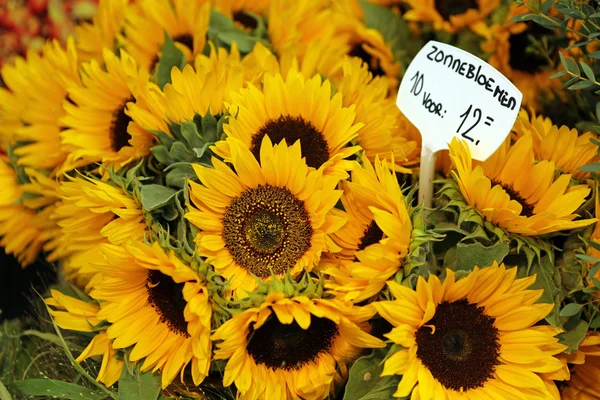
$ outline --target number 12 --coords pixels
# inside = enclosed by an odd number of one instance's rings
[[[470,105],[466,111],[459,116],[463,119],[456,132],[458,134],[466,139],[470,140],[472,142],[476,142],[473,138],[467,135],[470,131],[474,129],[479,123],[481,121],[482,113],[481,109],[477,108],[473,109],[473,115],[476,119],[475,123],[467,129],[462,133],[460,133],[461,130],[468,117],[469,117],[473,108],[473,105]],[[477,140],[476,145],[480,142]]]

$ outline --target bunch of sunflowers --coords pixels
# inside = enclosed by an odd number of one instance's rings
[[[598,312],[600,282],[600,202],[595,189],[600,142],[596,132],[555,125],[544,113],[546,105],[562,101],[557,71],[558,53],[550,50],[577,38],[536,24],[536,18],[521,17],[530,10],[551,15],[554,1],[513,4],[499,0],[327,0],[101,0],[93,21],[80,24],[64,42],[52,41],[3,67],[0,98],[0,245],[25,267],[41,258],[57,265],[65,283],[51,290],[44,303],[56,334],[29,329],[16,336],[35,336],[61,346],[78,377],[72,383],[51,374],[58,364],[45,366],[39,380],[28,377],[27,370],[40,361],[36,356],[22,376],[0,383],[0,399],[18,395],[76,399],[389,399],[600,399],[600,316]],[[515,83],[524,94],[524,105],[510,135],[486,162],[473,161],[467,144],[455,138],[438,160],[435,203],[430,209],[416,203],[421,135],[395,105],[398,84],[411,59],[428,39],[443,40],[483,57]],[[572,58],[585,55],[593,42],[566,50]]]

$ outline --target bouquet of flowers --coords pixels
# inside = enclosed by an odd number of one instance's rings
[[[600,201],[598,197],[600,110],[597,106],[600,8],[593,1],[411,0],[101,0],[92,21],[83,22],[64,41],[54,40],[1,68],[0,104],[0,245],[26,268],[40,258],[58,268],[60,282],[37,296],[37,317],[5,322],[0,333],[0,398],[136,399],[424,399],[600,399],[600,319],[598,304],[600,289]],[[487,60],[523,92],[523,107],[508,138],[487,161],[475,161],[466,142],[454,138],[438,157],[433,207],[426,207],[417,200],[421,135],[396,105],[397,87],[413,57],[430,38],[452,44]]]

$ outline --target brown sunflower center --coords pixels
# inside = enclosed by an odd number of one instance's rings
[[[226,246],[236,263],[261,278],[269,277],[272,273],[277,274],[283,274],[294,266],[297,262],[311,247],[311,239],[313,231],[309,215],[306,209],[304,202],[296,198],[288,189],[267,185],[248,189],[230,203],[223,218],[223,236]]]
[[[316,317],[312,314],[309,328],[304,331],[295,321],[290,324],[282,324],[274,315],[263,325],[249,334],[248,338],[247,351],[257,363],[273,369],[282,369],[289,370],[301,368],[305,364],[315,360],[319,355],[330,350],[334,340],[338,335],[337,325],[329,319]]]
[[[534,214],[533,209],[534,211],[534,206],[528,203],[524,197],[517,191],[515,190],[513,186],[506,185],[499,181],[492,180],[492,187],[495,185],[500,185],[509,195],[511,199],[517,201],[522,207],[521,215],[528,217],[532,217]]]
[[[148,301],[161,317],[160,321],[168,326],[171,331],[185,337],[189,337],[187,330],[187,323],[184,317],[184,310],[187,303],[183,296],[184,283],[176,283],[171,277],[156,270],[148,270],[147,283]]]
[[[361,238],[359,243],[358,250],[363,250],[370,245],[377,243],[383,238],[383,233],[374,220],[367,227],[364,232]]]
[[[233,14],[233,20],[239,23],[245,27],[246,28],[253,30],[257,28],[258,24],[257,20],[251,15],[243,10],[239,10]]]
[[[328,160],[330,156],[328,144],[323,135],[320,131],[316,129],[312,123],[303,119],[302,117],[282,116],[278,118],[267,121],[251,139],[251,151],[258,161],[260,158],[260,149],[264,136],[267,135],[274,144],[279,144],[283,139],[290,146],[300,140],[302,154],[306,159],[307,165],[314,168],[318,168]]]
[[[448,20],[452,16],[463,14],[469,10],[469,9],[473,9],[477,10],[479,6],[477,0],[435,0],[435,8],[444,20]]]
[[[363,43],[356,43],[352,48],[348,54],[350,56],[359,58],[365,62],[373,76],[385,76],[385,72],[382,68],[379,58],[373,56],[368,52],[364,49]]]
[[[539,40],[550,31],[531,21],[527,21],[528,27],[524,32],[515,35],[511,35],[509,39],[510,49],[509,55],[510,57],[509,62],[511,67],[516,70],[527,73],[532,74],[539,72],[546,66],[548,66],[548,60],[541,55],[529,52],[527,49],[532,43],[530,37]]]
[[[129,98],[123,102],[123,104],[114,110],[110,131],[110,138],[113,151],[117,152],[126,146],[129,146],[129,140],[132,138],[127,129],[129,124],[132,120],[125,112],[126,104],[129,102],[134,101],[134,98]]]
[[[488,379],[492,378],[495,367],[498,363],[499,352],[498,331],[493,325],[495,319],[486,315],[484,309],[463,299],[455,302],[443,302],[437,308],[435,315],[427,324],[435,326],[435,331],[429,326],[423,326],[416,332],[417,356],[430,371],[435,378],[447,388],[458,391],[463,390],[468,390],[483,386]]]
[[[193,46],[194,42],[193,36],[189,34],[183,34],[177,36],[173,38],[173,41],[178,42],[184,45],[190,49],[191,50],[193,50]]]

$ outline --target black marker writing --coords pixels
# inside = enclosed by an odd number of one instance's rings
[[[463,119],[462,120],[456,132],[458,134],[468,140],[475,143],[476,146],[480,143],[480,140],[476,140],[468,135],[481,121],[483,114],[481,108],[475,108],[471,104],[464,113],[459,116]],[[490,126],[494,119],[488,116],[486,119],[485,125]],[[471,119],[470,126],[464,124],[469,119]]]
[[[514,110],[517,103],[516,98],[509,96],[509,92],[500,87],[493,78],[486,76],[482,69],[482,65],[477,66],[467,61],[463,61],[452,54],[445,54],[443,50],[432,44],[432,51],[427,54],[427,59],[436,63],[440,63],[449,68],[458,74],[466,78],[475,82],[489,92],[492,93],[494,98],[504,107]]]
[[[435,114],[443,118],[442,111],[446,112],[443,109],[443,105],[431,98],[431,93],[423,92],[422,104],[430,113]],[[419,96],[423,89],[424,83],[424,75],[419,71],[417,71],[410,80],[413,84],[409,92],[415,96]]]

